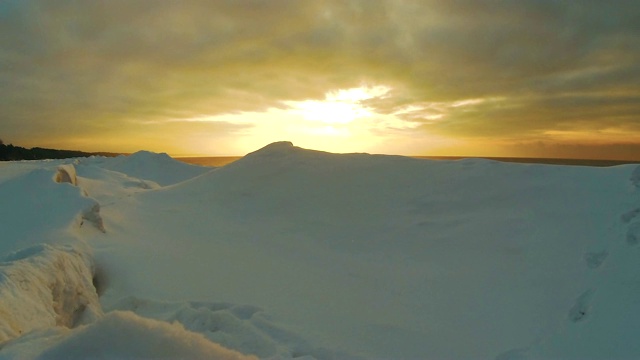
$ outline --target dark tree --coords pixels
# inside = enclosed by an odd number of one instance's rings
[[[0,161],[25,160],[52,159],[57,159],[81,157],[86,157],[94,155],[109,156],[116,156],[121,155],[116,153],[90,153],[72,150],[65,150],[42,148],[36,147],[29,149],[11,144],[5,145],[0,138]]]

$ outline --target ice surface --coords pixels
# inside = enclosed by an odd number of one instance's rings
[[[0,309],[9,314],[0,320],[3,339],[0,358],[134,357],[234,358],[244,354],[262,358],[339,359],[352,358],[441,359],[638,358],[640,349],[635,337],[640,327],[640,260],[640,204],[638,177],[640,167],[633,165],[601,168],[502,163],[486,160],[432,161],[393,156],[328,153],[297,148],[287,141],[270,145],[224,167],[214,169],[181,164],[163,154],[140,152],[128,157],[9,163],[0,165],[0,255],[5,259],[1,268]]]

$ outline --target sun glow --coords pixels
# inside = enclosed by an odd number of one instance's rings
[[[320,101],[310,101],[297,102],[296,104],[291,104],[292,112],[300,114],[305,120],[324,123],[325,124],[347,124],[359,118],[367,117],[372,115],[371,111],[356,103]]]
[[[419,140],[410,136],[418,126],[425,123],[425,118],[418,121],[401,116],[404,114],[424,110],[422,106],[407,107],[405,112],[400,111],[398,114],[377,112],[374,104],[389,97],[392,89],[386,86],[362,86],[357,88],[341,89],[327,92],[323,99],[310,99],[299,101],[289,100],[281,102],[284,106],[270,108],[260,112],[246,112],[209,116],[205,115],[179,121],[199,124],[204,128],[208,125],[213,126],[225,126],[233,131],[233,142],[228,144],[226,138],[218,138],[214,140],[196,136],[190,144],[204,153],[215,154],[222,142],[226,147],[231,152],[223,155],[233,155],[247,153],[275,141],[288,140],[301,147],[332,152],[384,152],[408,154],[422,153],[429,149],[452,146],[451,140],[434,135],[421,134]],[[434,112],[429,119],[434,121],[444,116]]]
[[[339,124],[348,124],[358,119],[374,116],[374,112],[369,107],[365,106],[362,102],[370,99],[382,97],[390,91],[390,88],[383,86],[377,86],[373,87],[361,87],[343,90],[334,91],[327,93],[324,100],[286,101],[285,104],[290,107],[290,112],[300,115],[306,120],[330,125]]]

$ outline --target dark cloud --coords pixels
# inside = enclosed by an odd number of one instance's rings
[[[61,136],[70,131],[89,134],[107,129],[120,134],[131,129],[132,121],[152,123],[193,117],[283,107],[282,100],[323,99],[326,91],[368,84],[383,84],[394,88],[386,98],[369,100],[366,104],[381,113],[391,114],[412,105],[436,103],[448,104],[467,99],[498,99],[470,106],[429,109],[429,113],[413,112],[402,116],[413,122],[425,122],[420,129],[455,136],[504,136],[527,135],[555,129],[586,128],[595,130],[616,127],[638,132],[640,85],[640,11],[636,1],[474,0],[427,1],[361,0],[334,1],[258,0],[226,1],[142,1],[4,0],[0,4],[0,129],[6,140],[35,138],[34,134]],[[427,122],[423,116],[443,113],[441,120]],[[215,131],[234,131],[234,126],[221,125]]]
[[[427,131],[469,137],[502,137],[529,136],[541,134],[547,131],[596,131],[610,129],[626,130],[632,133],[640,132],[640,96],[619,96],[602,94],[603,95],[572,95],[545,97],[507,98],[487,101],[483,103],[446,109],[440,112],[428,109],[411,113],[408,120],[425,124],[421,127]],[[440,113],[445,114],[441,120],[433,121],[427,116]]]

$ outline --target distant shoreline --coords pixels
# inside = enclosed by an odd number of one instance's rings
[[[406,156],[419,159],[440,160],[457,160],[470,158],[477,159],[485,159],[513,163],[541,164],[556,165],[582,166],[605,167],[629,164],[640,164],[640,161],[610,160],[571,159],[545,158],[528,158],[506,157],[471,157],[449,156]],[[225,156],[221,157],[175,157],[175,159],[186,163],[204,166],[212,166],[217,167],[227,165],[243,157],[240,156]]]
[[[497,161],[513,163],[541,164],[556,165],[586,166],[601,167],[605,167],[629,164],[640,164],[640,160],[636,161],[618,160],[585,159],[573,159],[551,158],[529,158],[507,157],[465,157],[443,156],[413,156],[414,158],[438,160],[458,160],[468,158],[473,158],[493,160]]]
[[[223,157],[174,157],[174,159],[187,163],[196,165],[207,166],[213,166],[217,167],[226,165],[235,161],[243,157],[239,156],[235,157],[231,156],[227,156]]]

